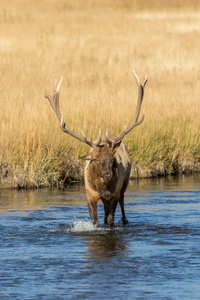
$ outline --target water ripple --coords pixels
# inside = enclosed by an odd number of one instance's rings
[[[200,275],[200,228],[199,224],[200,216],[200,183],[195,176],[194,180],[189,179],[182,182],[174,180],[159,183],[159,181],[145,181],[144,186],[131,184],[125,199],[125,206],[129,225],[123,226],[118,222],[121,217],[121,210],[117,207],[115,227],[111,228],[103,225],[103,206],[99,203],[99,219],[101,226],[97,228],[92,223],[89,216],[84,192],[77,187],[72,191],[46,190],[26,192],[14,194],[8,191],[3,193],[5,197],[0,200],[1,211],[0,228],[1,233],[0,244],[0,299],[4,300],[11,299],[40,299],[44,300],[59,299],[179,299],[199,299],[200,291],[199,283]]]

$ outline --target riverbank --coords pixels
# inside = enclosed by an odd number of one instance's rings
[[[84,162],[81,160],[76,160],[68,159],[68,163],[63,169],[61,174],[56,173],[48,174],[44,175],[42,179],[37,177],[33,172],[31,174],[19,169],[14,170],[6,163],[0,163],[0,189],[5,188],[32,189],[46,187],[63,187],[68,184],[77,183],[84,184]],[[163,162],[154,163],[149,167],[142,167],[136,164],[132,164],[130,180],[138,179],[151,178],[165,177],[171,175],[189,175],[193,174],[200,173],[200,163],[190,160],[180,161],[182,162],[175,161],[172,168],[168,170]]]

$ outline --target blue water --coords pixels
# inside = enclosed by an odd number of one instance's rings
[[[200,299],[200,176],[187,177],[134,181],[130,183],[125,199],[125,207],[129,225],[124,227],[118,223],[121,217],[119,206],[117,209],[114,228],[110,229],[103,226],[103,203],[98,204],[100,228],[95,228],[90,220],[86,202],[84,187],[74,186],[61,190],[20,191],[0,190],[0,300],[15,299],[103,299]]]

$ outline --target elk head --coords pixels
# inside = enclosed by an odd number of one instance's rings
[[[87,155],[83,157],[82,158],[82,159],[89,160],[93,173],[102,178],[102,181],[107,182],[109,182],[112,178],[114,173],[115,175],[116,171],[116,165],[117,167],[115,156],[115,150],[106,145],[102,146],[97,147],[91,152]]]

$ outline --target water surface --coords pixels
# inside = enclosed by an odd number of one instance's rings
[[[0,299],[49,299],[184,299],[200,299],[200,176],[185,177],[151,180],[131,181],[125,199],[125,207],[129,225],[124,227],[118,222],[121,218],[119,206],[116,211],[115,226],[112,230],[103,226],[103,203],[98,204],[100,228],[95,228],[90,221],[85,195],[84,186],[72,186],[62,190],[17,191],[0,189]]]

